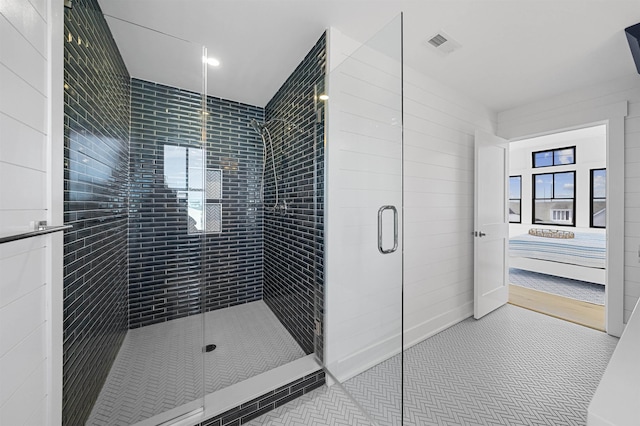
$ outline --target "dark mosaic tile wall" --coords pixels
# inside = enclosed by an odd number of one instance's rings
[[[74,229],[64,233],[64,354],[63,379],[63,425],[83,425],[96,399],[127,331],[127,190],[129,114],[129,75],[96,1],[92,0],[75,0],[73,10],[65,9],[64,78],[64,145],[65,160],[64,181],[64,223],[73,225]]]
[[[323,370],[318,371],[265,394],[240,406],[200,423],[198,426],[239,426],[246,423],[305,394],[325,384],[325,374]]]
[[[323,170],[324,146],[323,129],[321,103],[315,101],[315,84],[324,87],[326,52],[325,34],[323,35],[267,105],[265,109],[265,120],[276,120],[269,126],[274,146],[276,171],[278,176],[278,191],[279,205],[274,209],[275,195],[273,175],[267,173],[265,196],[264,237],[264,300],[270,307],[307,354],[314,352],[314,340],[321,344],[322,336],[314,337],[314,318],[323,319],[322,311],[316,312],[316,304],[323,299],[323,212],[324,194],[322,183],[324,179]],[[272,161],[268,155],[266,169],[271,171]],[[322,357],[322,345],[316,354]],[[286,202],[286,210],[282,208]]]
[[[208,118],[207,123],[207,168],[219,169],[223,172],[222,205],[222,234],[207,234],[205,238],[205,283],[206,311],[217,309],[263,299],[263,215],[260,202],[260,185],[262,172],[263,150],[262,140],[250,124],[252,119],[262,122],[264,118],[263,108],[208,96],[207,101]]]
[[[207,168],[223,169],[222,232],[206,234],[204,248],[204,271],[205,287],[201,287],[202,236],[188,233],[188,208],[186,199],[177,197],[180,190],[168,187],[165,181],[164,153],[166,145],[201,149],[202,97],[195,93],[132,78],[130,183],[129,312],[130,327],[134,328],[201,312],[202,295],[206,297],[206,311],[262,299],[262,223],[258,192],[262,160],[262,141],[250,125],[250,119],[263,120],[263,108],[211,97],[207,98]]]

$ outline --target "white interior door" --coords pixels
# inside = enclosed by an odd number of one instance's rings
[[[474,222],[474,317],[478,319],[508,302],[508,238],[509,234],[508,219],[508,141],[491,134],[476,130],[475,137],[475,199]]]

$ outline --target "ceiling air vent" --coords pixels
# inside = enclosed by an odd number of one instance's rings
[[[435,47],[437,48],[444,43],[447,42],[447,38],[440,34],[436,34],[435,36],[428,40],[428,44],[429,43]]]
[[[444,32],[440,31],[431,37],[427,38],[423,44],[429,47],[434,49],[443,55],[447,55],[451,53],[461,47],[460,43],[454,40]]]

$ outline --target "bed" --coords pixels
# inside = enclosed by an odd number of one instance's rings
[[[606,249],[606,237],[604,233],[577,233],[571,233],[572,238],[552,237],[526,234],[518,235],[511,238],[509,243],[510,259],[510,267],[596,283],[605,285]],[[534,231],[543,231],[538,228]]]

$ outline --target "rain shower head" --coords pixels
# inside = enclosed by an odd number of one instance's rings
[[[259,123],[257,120],[253,119],[251,119],[251,126],[255,129],[258,134],[262,134],[264,124]]]

